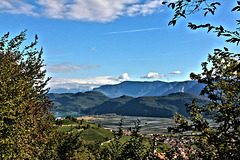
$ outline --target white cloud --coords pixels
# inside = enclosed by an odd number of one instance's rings
[[[159,75],[159,73],[151,72],[150,72],[145,76],[141,76],[141,78],[147,79],[151,79],[164,78],[167,76],[165,75]]]
[[[180,71],[174,71],[172,72],[168,73],[170,74],[182,74],[182,72]]]
[[[24,0],[0,0],[0,6],[1,10],[0,13],[3,12],[14,14],[40,15],[43,15],[49,18],[65,19],[85,21],[104,22],[109,22],[114,20],[122,16],[127,16],[146,15],[161,11],[161,4],[162,0],[38,0],[34,1]]]
[[[50,81],[47,87],[49,87],[52,89],[57,89],[61,88],[69,90],[72,89],[79,89],[80,91],[83,90],[91,90],[94,88],[100,87],[102,85],[113,84],[117,84],[124,81],[129,80],[130,80],[128,73],[124,73],[118,77],[107,76],[99,77],[81,78],[59,78],[53,77]]]
[[[130,79],[127,73],[124,73],[118,77],[114,78],[110,76],[97,77],[87,78],[55,78],[53,77],[50,81],[47,87],[49,87],[52,89],[57,89],[61,88],[69,90],[72,89],[87,90],[91,90],[94,88],[100,87],[101,85],[112,84],[117,84],[123,81],[128,80]]]
[[[6,0],[2,0],[1,2],[0,0],[0,8],[12,8],[13,7],[10,2]]]
[[[128,8],[126,13],[130,16],[143,15],[147,15],[151,14],[155,12],[159,12],[163,10],[159,7],[162,5],[162,1],[164,0],[148,0],[143,4],[137,4],[133,5]]]
[[[67,10],[66,3],[69,1],[65,0],[39,0],[38,3],[40,5],[43,7],[44,14],[49,17],[52,18],[64,18],[64,15]]]
[[[139,0],[86,0],[39,0],[38,3],[40,5],[44,8],[44,12],[47,17],[54,18],[61,18],[75,20],[89,21],[106,22],[112,21],[120,16],[125,14],[124,12],[128,6],[129,5],[139,2]]]
[[[129,80],[131,79],[128,74],[129,73],[124,73],[118,77],[110,78],[109,79],[116,81],[120,81],[120,82],[124,81]]]
[[[35,6],[25,2],[22,0],[1,0],[0,3],[0,13],[4,13],[19,14],[23,14],[37,16],[38,14],[33,11],[36,7]]]
[[[117,82],[108,78],[110,78],[110,76],[103,76],[105,77],[101,77],[85,78],[55,78],[53,77],[50,81],[48,85],[48,87],[52,88],[53,89],[61,88],[68,89],[75,89],[85,87],[86,88],[92,89],[96,87],[98,87],[102,85],[109,84],[116,84]]]
[[[65,62],[65,63],[58,64],[54,65],[49,65],[46,67],[48,72],[53,73],[70,73],[78,70],[82,70],[97,69],[101,67],[94,65],[87,66],[77,65],[66,65],[69,64]]]

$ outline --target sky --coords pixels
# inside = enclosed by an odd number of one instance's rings
[[[206,61],[208,53],[212,54],[214,48],[219,48],[228,47],[230,51],[237,52],[238,46],[226,43],[223,38],[219,38],[213,33],[208,33],[204,30],[193,31],[186,27],[189,21],[198,24],[210,22],[215,25],[222,25],[230,30],[235,30],[238,14],[230,11],[236,3],[236,0],[223,1],[221,6],[219,6],[214,16],[209,14],[206,18],[203,11],[190,16],[185,19],[180,19],[175,26],[167,26],[173,15],[173,11],[162,4],[162,0],[0,0],[0,37],[10,31],[10,36],[14,37],[22,31],[27,29],[27,38],[25,45],[31,43],[34,39],[36,33],[39,38],[38,48],[43,47],[44,52],[43,57],[46,65],[47,75],[53,79],[47,85],[53,89],[63,88],[68,89],[79,89],[79,91],[90,90],[96,87],[107,84],[117,84],[126,80],[137,81],[182,81],[189,80],[190,72],[201,73],[201,62]]]

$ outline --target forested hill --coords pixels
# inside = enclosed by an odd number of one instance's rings
[[[98,114],[115,113],[120,115],[139,116],[167,117],[171,117],[177,112],[186,116],[187,116],[185,105],[187,103],[191,103],[193,98],[194,99],[198,100],[198,104],[201,105],[205,104],[209,102],[208,100],[200,96],[189,93],[177,92],[179,93],[174,93],[162,96],[147,96],[135,98],[126,95],[116,98],[110,98],[98,92],[90,91],[90,92],[71,94],[70,93],[66,94],[49,94],[50,98],[55,100],[54,104],[60,106],[54,111],[67,112],[75,112],[89,114]]]
[[[151,82],[130,81],[126,81],[119,84],[113,85],[105,85],[101,86],[98,88],[93,89],[93,91],[101,92],[102,93],[109,97],[114,98],[119,97],[123,95],[126,95],[134,97],[151,96],[160,96],[178,92],[182,92],[191,93],[198,95],[199,95],[201,90],[203,89],[205,85],[197,82],[195,81],[172,82],[155,81]]]
[[[185,105],[186,103],[191,104],[192,100],[193,99],[197,99],[199,105],[203,105],[209,102],[208,100],[202,97],[193,94],[187,93],[178,92],[163,96],[147,96],[135,98],[133,98],[126,96],[122,96],[118,98],[111,99],[98,106],[91,109],[95,114],[111,113],[115,113],[120,115],[137,116],[141,116],[160,117],[165,118],[172,117],[176,112],[181,114],[185,116],[188,116]]]
[[[73,94],[75,93],[64,93],[60,94],[52,93],[49,94],[50,99],[54,100],[54,105],[57,106],[57,110],[56,108],[55,111],[66,112],[75,112],[82,113],[87,109],[94,107],[95,107],[110,99],[110,98],[99,92],[89,91],[84,93],[80,92]]]

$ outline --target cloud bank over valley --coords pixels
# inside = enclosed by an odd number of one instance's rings
[[[128,73],[124,73],[119,76],[116,77],[112,76],[92,77],[88,78],[61,78],[53,77],[50,81],[48,85],[51,89],[50,92],[59,92],[57,93],[64,92],[71,92],[69,93],[82,92],[89,91],[95,88],[97,88],[103,85],[113,85],[118,84],[125,81],[149,81],[162,80],[164,81],[172,79],[166,75],[157,73],[155,72],[149,72],[148,74],[144,76],[140,76],[139,78],[131,78]],[[61,66],[58,71],[56,68],[55,72],[59,72],[61,71],[66,73],[69,72],[74,71],[73,67],[72,67],[65,69],[61,69]],[[179,74],[182,72],[178,71],[174,71],[168,74]]]
[[[108,84],[117,84],[121,82],[126,81],[131,79],[128,74],[129,73],[125,73],[117,77],[106,76],[100,77],[82,78],[59,78],[53,77],[50,81],[48,85],[48,87],[50,87],[52,91],[49,92],[53,92],[57,90],[62,90],[72,92],[77,92],[75,91],[82,92],[91,90],[94,88],[100,87],[100,86]]]

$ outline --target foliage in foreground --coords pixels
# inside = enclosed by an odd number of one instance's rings
[[[175,117],[175,121],[178,125],[173,128],[169,128],[169,131],[181,133],[186,131],[190,131],[197,137],[196,145],[198,149],[197,156],[198,158],[209,159],[240,159],[240,78],[240,54],[230,53],[227,48],[222,49],[215,49],[213,55],[208,54],[208,62],[202,62],[202,74],[197,74],[191,73],[191,79],[196,80],[200,83],[206,84],[205,88],[201,91],[201,95],[205,95],[212,101],[208,105],[200,106],[197,105],[195,100],[190,104],[186,105],[191,117],[188,121],[184,116],[177,114]],[[169,25],[175,25],[177,21],[182,17],[186,18],[186,16],[202,10],[205,12],[204,16],[211,13],[213,16],[218,6],[222,4],[215,1],[211,3],[211,0],[180,0],[176,2],[163,2],[164,4],[168,3],[168,7],[171,7],[175,13],[173,18],[169,23]],[[217,27],[209,23],[197,25],[190,22],[189,23],[188,27],[193,30],[204,28],[208,29],[207,32],[213,31],[219,37],[227,37],[226,42],[236,44],[238,45],[240,41],[239,27],[234,31],[230,31],[221,26]],[[240,11],[240,1],[237,1],[237,5],[230,11]],[[213,120],[218,125],[214,127],[209,125],[209,119]],[[240,20],[236,20],[238,26],[240,21]],[[208,67],[208,63],[213,66]],[[196,158],[196,155],[191,158]]]
[[[239,150],[240,148],[240,101],[240,82],[236,72],[236,67],[238,66],[239,54],[235,54],[228,52],[226,48],[224,51],[220,50],[216,50],[213,56],[209,55],[208,61],[212,63],[212,68],[210,69],[207,68],[207,62],[202,63],[203,73],[199,74],[191,74],[191,78],[198,81],[198,82],[207,84],[205,88],[201,92],[202,95],[206,94],[211,101],[211,103],[207,105],[201,106],[196,105],[196,100],[193,100],[193,103],[191,105],[187,105],[187,109],[190,113],[191,117],[190,118],[191,123],[185,118],[181,115],[177,114],[175,118],[175,122],[179,124],[176,128],[170,128],[171,131],[181,133],[187,131],[192,131],[193,134],[197,135],[198,142],[197,145],[199,147],[200,151],[208,154],[201,154],[199,151],[199,157],[207,159],[213,159],[221,157],[225,159],[238,159],[240,156]],[[218,126],[210,126],[209,120],[213,120]]]
[[[42,54],[42,48],[39,52],[35,47],[38,39],[36,35],[34,42],[20,50],[22,44],[26,38],[25,31],[9,41],[9,33],[4,35],[0,40],[0,156],[4,159],[14,159],[18,158],[22,159],[27,158],[39,158],[45,151],[46,144],[49,140],[51,131],[53,127],[51,123],[53,117],[49,112],[52,108],[52,102],[47,95],[48,91],[45,87],[50,78],[44,80],[46,71],[42,69],[43,65]]]
[[[26,38],[26,31],[24,31],[9,41],[9,33],[3,36],[0,40],[0,159],[58,159],[62,160],[71,159],[129,159],[142,159],[152,153],[144,147],[142,139],[137,133],[138,129],[134,130],[130,140],[125,143],[124,144],[118,152],[125,153],[119,157],[119,154],[115,152],[116,146],[113,142],[111,149],[101,146],[101,143],[91,143],[83,140],[84,136],[84,132],[89,136],[93,124],[82,125],[82,121],[78,122],[75,118],[68,117],[63,121],[55,121],[53,115],[51,115],[52,103],[47,94],[49,89],[46,89],[46,85],[50,78],[45,79],[46,70],[41,69],[44,65],[41,57],[43,53],[42,48],[39,52],[36,48],[37,40],[37,36],[35,37],[35,41],[28,46],[21,48],[22,44]],[[62,125],[72,125],[72,127],[62,131],[57,128]],[[99,134],[102,136],[107,133],[99,130]],[[108,136],[113,136],[109,134]]]
[[[53,106],[51,101],[48,96],[48,89],[46,85],[50,78],[45,79],[46,71],[41,68],[44,66],[42,58],[43,50],[38,51],[36,48],[38,36],[35,37],[35,41],[28,46],[22,47],[23,42],[26,40],[26,31],[22,31],[19,35],[12,39],[9,39],[9,33],[5,34],[0,40],[0,159],[72,159],[92,159],[93,155],[92,147],[88,143],[81,140],[79,136],[70,132],[61,132],[53,125],[54,117],[50,112]]]
[[[171,150],[167,144],[159,143],[157,147],[154,140],[150,139],[144,138],[138,133],[140,128],[140,121],[135,121],[135,126],[131,130],[131,134],[128,136],[123,136],[122,121],[120,123],[119,130],[116,132],[114,137],[108,135],[107,139],[100,141],[96,139],[98,133],[96,132],[93,134],[95,141],[92,139],[85,141],[81,138],[84,138],[83,132],[90,134],[92,133],[88,131],[90,131],[102,128],[96,125],[81,121],[76,122],[83,125],[80,126],[83,127],[87,125],[92,126],[81,131],[77,130],[78,126],[73,124],[77,123],[72,121],[72,126],[68,126],[71,130],[60,132],[56,135],[59,135],[56,139],[50,146],[55,146],[54,151],[58,151],[55,158],[66,159],[80,159],[78,158],[87,159],[95,159],[118,160],[122,160],[129,159],[133,160],[138,159],[157,159],[157,148],[159,148],[158,152],[159,151],[169,151]]]
[[[123,138],[123,134],[122,125],[123,121],[121,119],[119,127],[118,132],[116,132],[114,139],[111,140],[110,143],[105,146],[104,145],[105,153],[107,153],[103,155],[107,156],[105,158],[113,160],[139,160],[150,159],[148,160],[155,159],[159,159],[157,156],[157,146],[154,140],[150,139],[143,138],[141,134],[137,133],[140,131],[140,121],[138,120],[134,122],[134,126],[131,130],[131,132],[130,136],[124,136]],[[164,147],[161,149],[169,150],[169,148],[165,148],[167,147],[163,145],[160,147]]]

